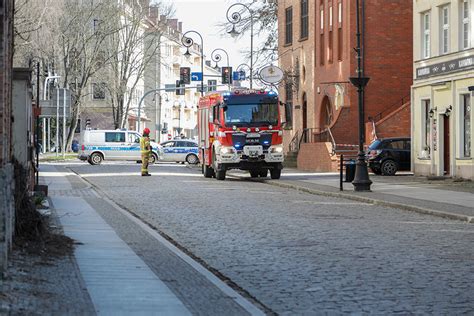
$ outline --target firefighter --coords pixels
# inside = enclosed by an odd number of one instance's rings
[[[142,164],[141,171],[141,175],[144,176],[152,176],[148,172],[149,157],[150,157],[152,150],[149,136],[150,132],[149,128],[145,128],[143,131],[142,137],[140,139],[140,147]]]

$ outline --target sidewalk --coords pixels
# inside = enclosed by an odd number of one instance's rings
[[[430,180],[425,177],[417,177],[407,173],[391,177],[370,175],[370,179],[374,182],[371,187],[372,192],[355,192],[350,182],[343,182],[344,191],[339,191],[339,173],[317,173],[305,172],[294,169],[284,169],[280,180],[260,179],[252,179],[256,181],[260,181],[272,185],[304,191],[309,193],[340,197],[387,206],[464,221],[470,223],[474,223],[474,184],[470,181],[457,182],[450,179],[442,180]],[[233,171],[231,174],[249,179],[248,173],[238,172]]]
[[[54,225],[61,227],[65,235],[75,240],[74,254],[58,259],[37,259],[38,264],[26,255],[18,256],[20,260],[12,262],[0,294],[0,314],[55,314],[82,315],[86,314],[121,315],[186,315],[207,313],[218,316],[223,309],[237,315],[264,315],[262,311],[164,238],[157,232],[96,191],[76,175],[64,168],[42,163],[40,183],[48,185],[50,207]]]

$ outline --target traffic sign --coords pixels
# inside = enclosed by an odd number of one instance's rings
[[[191,81],[201,81],[203,77],[202,72],[192,72],[191,75]]]
[[[245,80],[246,74],[244,70],[239,70],[241,71],[234,71],[233,74],[233,80],[237,81],[241,81]]]

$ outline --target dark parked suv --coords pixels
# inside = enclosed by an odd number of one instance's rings
[[[381,174],[389,176],[394,175],[397,171],[410,170],[411,152],[410,138],[387,138],[383,139],[378,139],[372,142],[368,149],[368,164],[373,173],[379,175]]]

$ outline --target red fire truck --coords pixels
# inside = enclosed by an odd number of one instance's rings
[[[214,176],[219,180],[225,180],[227,170],[234,169],[249,170],[251,177],[266,177],[269,171],[272,179],[280,179],[283,161],[282,128],[280,117],[278,97],[276,93],[272,91],[243,89],[223,92],[214,92],[202,97],[199,102],[198,120],[200,156],[204,176],[210,178]]]

